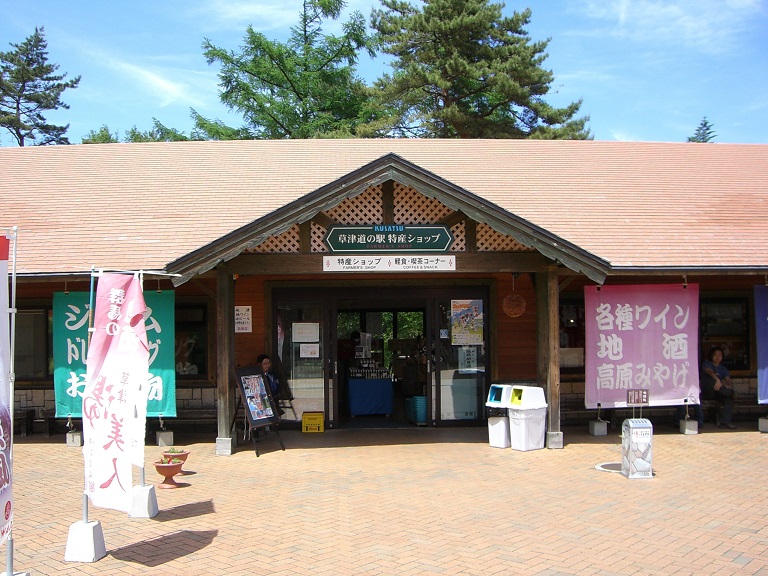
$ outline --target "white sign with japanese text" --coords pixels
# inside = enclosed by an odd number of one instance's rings
[[[698,335],[699,320],[698,285],[669,285],[585,286],[585,315],[586,327],[585,364],[585,404],[587,408],[626,407],[628,389],[648,390],[649,406],[666,406],[699,402]]]
[[[252,306],[235,306],[235,333],[252,333]]]
[[[456,271],[456,257],[452,255],[439,254],[440,255],[373,255],[335,256],[331,255],[323,257],[323,270],[327,272],[411,272],[434,271]]]

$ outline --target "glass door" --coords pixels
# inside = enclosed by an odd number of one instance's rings
[[[325,392],[325,348],[324,343],[326,323],[323,314],[323,307],[318,304],[281,303],[277,308],[277,354],[280,361],[281,376],[292,398],[289,408],[287,401],[283,403],[283,419],[301,421],[303,412],[327,412],[328,404]]]
[[[444,422],[483,419],[486,390],[486,350],[487,324],[485,320],[485,300],[480,297],[462,298],[439,299],[437,303],[437,323],[436,340],[432,348],[432,358],[435,363],[437,376],[435,385],[438,389],[439,418]]]

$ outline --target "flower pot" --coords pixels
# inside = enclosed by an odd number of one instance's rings
[[[182,461],[182,466],[186,462],[190,452],[186,450],[183,450],[179,452],[171,452],[167,450],[162,452],[163,458],[170,459],[177,459]],[[184,475],[189,473],[182,469],[180,474]]]
[[[175,458],[181,460],[183,464],[187,459],[190,453],[190,452],[185,450],[180,452],[171,452],[166,450],[162,452],[162,456],[171,459]]]
[[[183,462],[163,463],[157,460],[154,464],[157,471],[165,479],[157,486],[160,488],[177,488],[178,486],[173,477],[181,472]]]

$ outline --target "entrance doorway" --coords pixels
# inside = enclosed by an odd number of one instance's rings
[[[324,412],[326,427],[392,427],[468,425],[483,423],[488,371],[488,287],[483,285],[458,285],[453,287],[421,286],[388,286],[384,291],[381,286],[287,288],[283,286],[272,289],[275,350],[284,384],[292,398],[291,406],[285,406],[284,421],[300,423],[304,412]]]
[[[425,364],[420,362],[419,350],[426,346],[426,308],[422,307],[379,309],[374,308],[372,303],[354,303],[342,301],[337,303],[336,328],[337,348],[339,425],[345,427],[401,427],[411,425],[426,425],[427,372]],[[420,418],[416,417],[412,407],[418,401],[420,405]]]

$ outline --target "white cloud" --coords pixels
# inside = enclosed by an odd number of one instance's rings
[[[244,32],[247,26],[251,25],[255,30],[265,31],[272,30],[286,30],[297,22],[301,3],[294,0],[290,0],[279,2],[272,0],[206,0],[199,6],[193,10],[196,14],[205,18],[209,25],[212,24],[224,28]]]
[[[603,23],[601,29],[593,32],[622,38],[647,44],[662,43],[667,46],[683,46],[709,53],[725,52],[734,48],[738,43],[742,34],[754,23],[758,16],[766,13],[766,6],[763,0],[586,0],[583,5],[584,15]]]
[[[128,62],[115,59],[110,59],[111,67],[126,74],[134,79],[150,96],[154,97],[160,107],[164,107],[175,104],[183,103],[193,106],[199,106],[202,102],[190,88],[189,83],[174,81],[169,78],[169,70],[158,68],[154,70]]]

